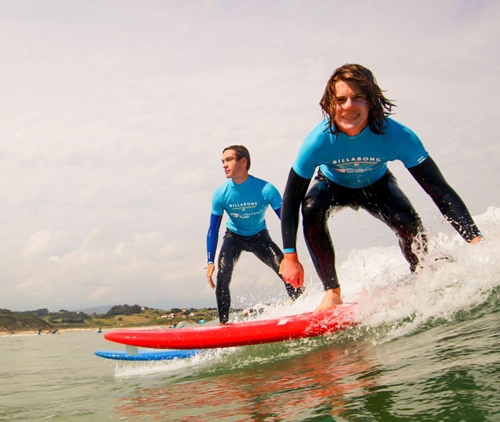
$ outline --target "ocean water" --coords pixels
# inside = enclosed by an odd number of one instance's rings
[[[429,264],[417,277],[409,276],[396,248],[376,248],[354,251],[339,267],[346,301],[358,301],[360,325],[340,333],[314,339],[209,351],[188,359],[156,362],[125,362],[107,360],[94,356],[94,350],[123,348],[103,340],[103,335],[92,330],[39,335],[32,333],[0,337],[0,420],[13,421],[366,421],[500,421],[500,210],[491,208],[485,214],[476,218],[488,240],[474,246],[467,245],[452,233],[436,235],[432,240]],[[315,306],[321,297],[321,291],[312,282],[305,296],[292,305],[268,305],[263,316],[306,311]],[[446,256],[451,259],[434,261],[432,257]]]

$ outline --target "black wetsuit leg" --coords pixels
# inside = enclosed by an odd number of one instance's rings
[[[389,171],[381,179],[368,187],[362,189],[362,198],[360,198],[360,206],[368,211],[372,215],[385,223],[393,230],[398,238],[399,244],[403,255],[410,265],[410,269],[412,272],[417,269],[419,261],[419,256],[427,251],[427,240],[421,220],[408,198],[398,186],[396,178]]]
[[[341,186],[324,177],[321,173],[316,177],[316,181],[306,195],[302,205],[303,224],[305,241],[310,253],[314,265],[319,277],[322,281],[325,289],[329,289],[339,287],[335,266],[335,253],[328,227],[327,221],[332,212],[346,206],[356,209],[362,207],[372,215],[386,224],[394,231],[398,238],[399,244],[405,259],[409,262],[411,271],[415,271],[418,265],[418,251],[426,251],[426,240],[421,220],[408,199],[398,186],[394,176],[389,171],[383,178],[369,187],[354,189]]]
[[[216,296],[220,323],[228,323],[231,302],[230,287],[234,267],[240,256],[242,251],[251,252],[276,273],[281,278],[279,271],[280,264],[283,258],[283,254],[279,247],[273,242],[269,235],[268,230],[264,230],[253,236],[242,236],[227,230],[225,234],[221,249],[219,254],[216,290]],[[298,298],[302,293],[302,289],[296,289],[288,283],[284,283],[288,296],[294,300]]]
[[[227,230],[224,236],[218,259],[218,267],[216,287],[216,297],[220,322],[224,324],[228,322],[231,302],[230,289],[229,287],[235,265],[239,258],[243,249],[243,245],[241,241],[241,237]]]
[[[320,173],[315,179],[314,183],[304,198],[302,205],[303,229],[305,241],[315,268],[320,279],[323,283],[325,291],[326,290],[340,287],[339,286],[335,265],[335,255],[334,248],[329,231],[327,221],[330,214],[336,207],[341,207],[348,204],[350,200],[349,189],[345,188],[330,181]]]
[[[283,252],[271,238],[269,234],[268,230],[263,230],[256,235],[244,238],[244,243],[245,245],[244,250],[252,253],[270,268],[281,278],[279,272],[280,264],[283,258]],[[296,300],[302,293],[302,288],[297,289],[285,282],[284,283],[288,295],[292,300]]]

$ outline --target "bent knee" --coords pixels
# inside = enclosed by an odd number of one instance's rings
[[[416,212],[399,212],[391,215],[391,226],[397,231],[403,231],[408,233],[417,234],[418,232],[423,231],[423,226],[420,218]]]
[[[316,221],[317,222],[323,222],[328,209],[328,207],[321,201],[316,197],[306,197],[302,204],[302,214],[304,221],[312,222]]]

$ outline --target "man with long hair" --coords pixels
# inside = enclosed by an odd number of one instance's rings
[[[325,295],[317,310],[326,310],[342,303],[340,287],[336,273],[334,248],[327,225],[329,214],[343,207],[362,208],[389,226],[396,233],[403,256],[408,262],[412,273],[418,269],[421,257],[426,252],[426,239],[421,219],[387,167],[389,161],[400,160],[414,178],[431,198],[445,218],[468,243],[477,243],[483,238],[462,200],[447,182],[415,133],[408,128],[389,117],[395,104],[386,98],[369,69],[358,64],[347,64],[337,68],[329,80],[320,103],[325,118],[312,131],[306,138],[290,171],[283,198],[281,223],[284,251],[284,258],[280,270],[283,280],[298,288],[303,286],[304,272],[296,251],[296,240],[299,218],[299,209],[302,204],[303,229],[306,244],[319,277],[324,285]],[[318,169],[313,185],[307,190],[317,167]]]

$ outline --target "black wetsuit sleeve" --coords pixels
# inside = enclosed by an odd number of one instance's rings
[[[471,216],[464,202],[448,183],[431,157],[428,157],[425,161],[418,165],[408,169],[411,174],[424,190],[432,199],[443,215],[463,238],[468,242],[478,236],[482,236]]]
[[[299,214],[300,206],[309,186],[310,180],[301,177],[291,168],[288,178],[283,196],[283,199],[281,213],[281,227],[284,253],[296,251],[296,242],[299,219]]]

